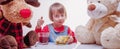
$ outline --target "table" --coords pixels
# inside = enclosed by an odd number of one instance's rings
[[[95,44],[81,44],[75,43],[68,45],[57,45],[53,43],[49,43],[48,45],[42,45],[39,43],[35,44],[37,45],[30,47],[32,48],[24,48],[27,49],[103,49],[103,47]]]

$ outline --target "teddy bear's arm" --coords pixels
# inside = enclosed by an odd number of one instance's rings
[[[23,22],[22,25],[27,27],[30,28],[32,27],[31,23],[29,22]]]
[[[112,21],[120,23],[120,16],[114,15],[110,15],[110,20],[112,20]]]
[[[95,22],[94,23],[94,19],[90,19],[86,25],[87,28],[90,29],[91,29]]]

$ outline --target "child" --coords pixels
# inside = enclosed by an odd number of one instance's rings
[[[44,22],[44,21],[41,16],[41,19],[38,20],[37,25],[35,31],[37,32],[46,31],[50,32],[49,38],[49,42],[55,42],[55,39],[59,36],[64,36],[62,35],[69,36],[70,37],[68,41],[67,42],[67,43],[71,43],[76,42],[76,39],[73,31],[71,31],[71,29],[67,26],[63,25],[63,24],[67,17],[65,8],[62,4],[58,3],[54,3],[54,4],[50,6],[49,15],[50,20],[54,23],[52,23],[47,25],[43,27],[43,28],[42,30],[41,26]]]

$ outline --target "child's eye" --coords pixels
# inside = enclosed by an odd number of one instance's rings
[[[90,3],[92,3],[91,1]]]
[[[54,16],[58,18],[59,16],[58,15]]]
[[[101,1],[98,1],[99,4]]]

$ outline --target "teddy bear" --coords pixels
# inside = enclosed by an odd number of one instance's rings
[[[117,17],[117,16],[113,18],[112,18],[115,22],[119,22],[118,23],[115,27],[110,27],[104,30],[101,35],[101,44],[102,44],[104,48],[111,49],[120,49],[120,44],[119,46],[120,42],[120,29],[119,31],[120,27],[120,17]],[[119,16],[120,16],[120,14],[118,14]]]
[[[120,16],[120,12],[118,10],[117,12],[118,5],[120,1],[120,0],[87,0],[88,8],[87,9],[88,15],[90,18],[87,24],[85,25],[87,26],[84,26],[80,25],[76,27],[75,32],[77,40],[82,43],[87,44],[96,44],[101,45],[102,43],[103,46],[103,47],[108,44],[104,43],[105,45],[103,45],[101,39],[103,40],[104,38],[105,37],[101,37],[102,35],[101,36],[102,33],[105,34],[102,32],[109,28],[110,27],[114,27],[119,23],[115,20],[118,19],[116,18]],[[115,33],[113,31],[115,30],[109,30],[113,32],[110,33]],[[108,31],[108,30],[105,32],[109,34],[107,31]],[[105,42],[105,39],[104,41]]]
[[[119,31],[120,27],[120,24],[118,24],[114,27],[110,27],[104,30],[101,35],[101,43],[104,48],[109,49],[120,49],[120,29]]]
[[[0,47],[0,49],[17,49],[18,44],[17,43],[17,42],[14,37],[10,35],[6,35],[6,36],[0,38],[0,44],[1,42]]]
[[[30,48],[30,47],[35,45],[37,41],[38,42],[39,41],[39,37],[37,33],[35,31],[31,30],[32,31],[29,31],[23,39],[24,41],[24,48]]]
[[[2,18],[1,16],[0,19],[0,35],[2,35],[2,37],[7,36],[5,35],[10,35],[14,37],[16,39],[17,43],[18,44],[17,49],[23,49],[23,33],[22,26],[26,26],[30,28],[31,27],[30,20],[32,17],[32,12],[29,5],[31,5],[35,7],[39,7],[40,6],[40,2],[39,4],[38,0],[0,0],[0,4],[3,14]]]
[[[18,45],[16,40],[13,36],[9,35],[7,35],[0,38],[0,49],[19,49],[17,47]],[[31,48],[29,47],[33,46],[38,42],[39,38],[36,32],[32,30],[30,31],[25,35],[23,39],[24,43],[23,44],[23,48]]]

